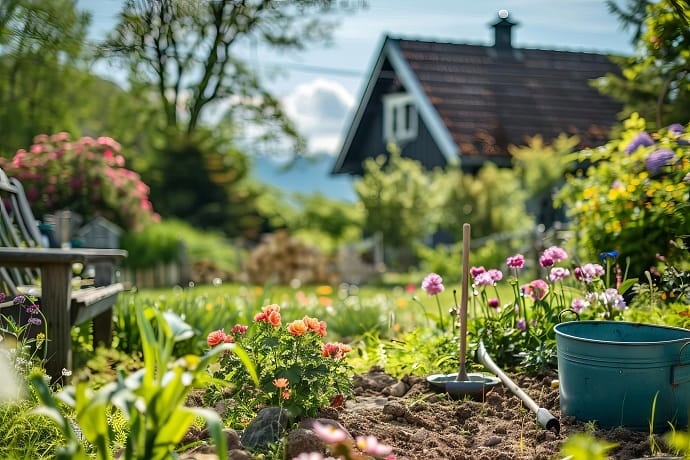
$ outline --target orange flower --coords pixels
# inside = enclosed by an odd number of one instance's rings
[[[234,343],[235,341],[235,339],[230,335],[225,335],[224,340],[225,343]]]
[[[326,331],[327,325],[325,321],[320,321],[319,324],[319,329],[318,334],[323,337],[327,336],[326,335]]]
[[[280,389],[286,388],[289,384],[289,381],[285,378],[276,378],[278,379],[274,379],[273,382],[274,386]]]
[[[317,318],[313,318],[306,316],[305,316],[302,321],[304,322],[309,330],[315,332],[319,332],[320,327],[319,325],[319,321]]]
[[[308,331],[308,327],[303,320],[295,320],[287,325],[287,329],[290,334],[297,336],[303,335]]]
[[[282,393],[283,400],[284,399],[289,399],[291,394],[291,392],[287,390]]]
[[[281,316],[279,312],[277,311],[271,311],[268,315],[267,320],[271,325],[275,327],[279,327],[281,324]]]
[[[224,333],[224,329],[220,329],[212,332],[208,334],[207,339],[207,344],[212,347],[224,342],[225,340],[226,334]]]

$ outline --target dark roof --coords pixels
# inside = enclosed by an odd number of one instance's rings
[[[593,53],[515,48],[502,49],[491,46],[460,44],[389,38],[399,49],[427,97],[438,113],[462,156],[480,155],[485,156],[508,155],[508,146],[525,144],[526,137],[541,134],[546,139],[552,139],[562,132],[580,135],[582,147],[604,144],[610,126],[616,122],[616,115],[621,109],[620,103],[600,94],[589,82],[610,73],[620,73],[620,68],[605,55]]]

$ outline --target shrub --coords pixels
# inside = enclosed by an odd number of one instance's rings
[[[69,133],[61,133],[50,136],[43,134],[37,136],[28,150],[20,149],[11,160],[0,159],[0,165],[8,175],[18,178],[25,188],[27,196],[35,215],[40,216],[64,209],[74,211],[87,219],[100,215],[110,220],[125,229],[139,229],[158,219],[149,200],[149,188],[134,171],[124,168],[125,161],[120,152],[121,146],[109,137],[70,139]]]
[[[629,259],[631,274],[637,277],[656,264],[657,256],[668,257],[673,249],[672,241],[690,235],[690,220],[688,216],[688,202],[690,198],[690,136],[681,125],[672,125],[650,135],[645,131],[646,121],[635,114],[624,122],[624,130],[619,138],[612,140],[600,148],[580,151],[571,158],[581,165],[569,179],[558,195],[559,202],[566,205],[578,246],[584,252],[580,256],[592,258],[603,251],[618,250],[623,260]]]

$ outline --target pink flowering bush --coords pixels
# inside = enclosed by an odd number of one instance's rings
[[[378,441],[377,437],[371,436],[357,436],[353,441],[347,432],[331,424],[326,424],[315,421],[312,424],[312,429],[315,433],[326,445],[331,456],[324,456],[321,452],[303,453],[291,460],[367,460],[374,459],[395,460],[396,457],[392,454],[393,448]]]
[[[59,210],[68,209],[81,215],[87,220],[95,216],[103,216],[126,230],[139,229],[158,218],[149,199],[149,188],[134,171],[125,168],[125,163],[120,144],[108,137],[71,139],[68,133],[61,133],[50,136],[43,134],[35,137],[33,144],[26,150],[20,149],[11,160],[0,159],[0,167],[11,177],[15,177],[22,182],[28,199],[37,218]]]
[[[255,317],[250,325],[236,324],[228,330],[222,329],[210,332],[207,337],[207,344],[212,348],[224,343],[233,343],[245,350],[256,369],[259,385],[255,385],[239,357],[232,353],[227,353],[210,370],[212,376],[223,383],[210,387],[206,394],[207,402],[213,405],[228,397],[232,400],[233,404],[226,404],[230,409],[229,420],[240,426],[266,405],[283,406],[295,417],[314,416],[322,407],[341,404],[344,398],[350,395],[352,388],[352,371],[345,357],[351,349],[350,345],[325,341],[327,326],[325,322],[309,316],[284,324],[281,316],[279,304],[265,306]]]
[[[470,310],[474,321],[468,322],[470,332],[476,340],[482,339],[490,355],[504,364],[523,366],[526,370],[537,371],[555,366],[556,358],[555,334],[552,328],[559,322],[577,317],[583,319],[619,319],[627,306],[622,294],[634,284],[634,280],[624,280],[617,260],[618,251],[604,252],[600,254],[601,263],[575,264],[563,248],[554,245],[544,250],[539,258],[540,272],[544,276],[530,280],[524,280],[525,258],[521,253],[506,258],[506,272],[496,268],[470,267],[473,293]],[[504,280],[510,285],[512,294],[508,299],[502,298],[497,284]]]

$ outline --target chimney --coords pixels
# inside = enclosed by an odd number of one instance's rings
[[[510,50],[512,49],[512,40],[511,36],[512,32],[512,27],[518,24],[509,20],[509,12],[502,8],[498,13],[498,20],[491,25],[494,29],[495,35],[494,44],[494,48],[499,51]]]

